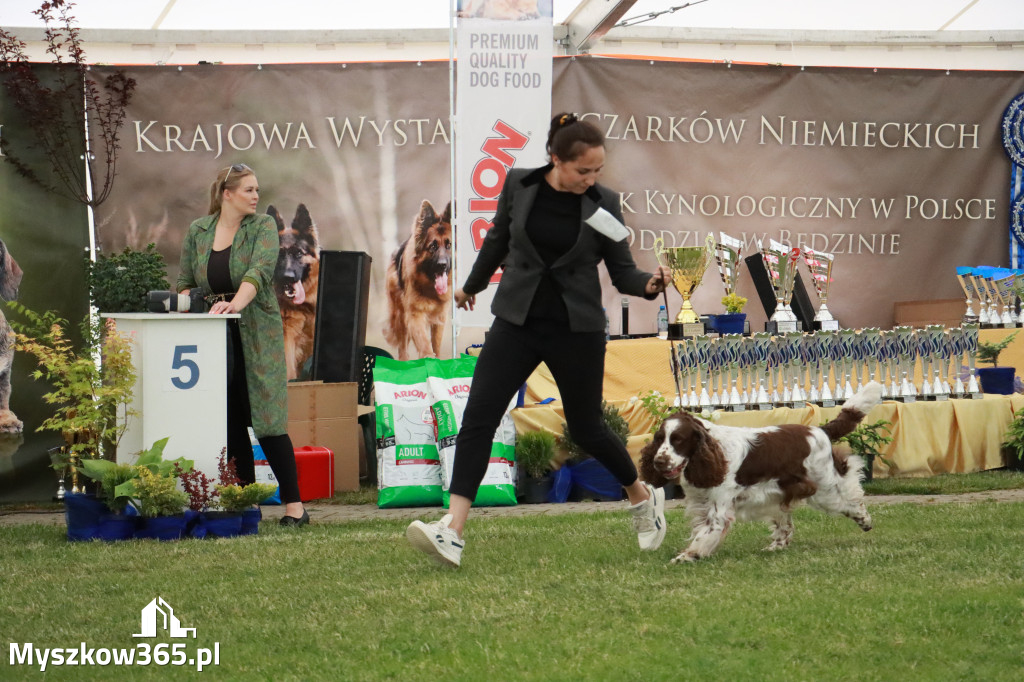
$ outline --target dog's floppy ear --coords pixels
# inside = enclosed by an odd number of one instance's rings
[[[642,480],[655,487],[661,487],[669,482],[662,474],[660,470],[654,464],[654,458],[658,450],[665,441],[664,423],[662,423],[651,442],[644,446],[641,451],[640,468],[640,476]]]
[[[274,219],[279,231],[283,230],[285,227],[285,225],[282,217],[278,210],[272,205],[268,205],[266,213]]]
[[[700,488],[712,488],[721,485],[724,481],[727,470],[727,464],[720,445],[708,431],[701,422],[690,416],[689,421],[690,433],[686,447],[689,455],[689,462],[684,471],[684,477],[694,486]]]

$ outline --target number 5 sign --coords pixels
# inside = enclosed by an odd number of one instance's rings
[[[126,313],[106,315],[114,318],[119,332],[132,339],[133,361],[137,375],[132,407],[136,414],[128,419],[126,432],[118,448],[117,462],[135,462],[137,454],[161,438],[170,437],[163,456],[168,459],[182,456],[195,461],[195,467],[213,478],[217,476],[217,460],[226,442],[226,366],[227,319],[240,317],[235,315]]]

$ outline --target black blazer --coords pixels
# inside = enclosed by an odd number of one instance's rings
[[[527,236],[526,221],[544,176],[552,165],[531,170],[511,169],[499,198],[493,225],[487,234],[472,269],[463,286],[464,293],[474,295],[484,290],[498,267],[504,263],[503,274],[491,307],[493,315],[520,326],[527,317],[534,295],[543,275],[549,273],[560,290],[568,312],[571,331],[604,331],[605,323],[597,264],[603,260],[616,289],[622,293],[652,299],[658,294],[646,294],[645,287],[654,275],[637,268],[626,240],[615,241],[595,230],[585,221],[601,208],[623,223],[618,194],[598,184],[588,189],[581,197],[581,226],[576,244],[552,265],[546,265]]]

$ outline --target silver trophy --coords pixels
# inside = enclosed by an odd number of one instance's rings
[[[724,375],[728,385],[722,388],[726,408],[731,411],[745,411],[745,404],[739,391],[741,346],[743,342],[743,334],[725,334],[720,337],[719,343],[723,348],[723,357],[725,361],[725,370]]]
[[[949,399],[950,388],[945,376],[948,365],[947,345],[946,341],[947,335],[944,325],[927,325],[924,331],[928,338],[928,344],[931,354],[931,365],[933,369],[931,380],[931,394],[936,401],[943,401]],[[924,381],[929,382],[927,376]]]
[[[968,373],[967,395],[973,399],[979,399],[983,397],[980,390],[977,380],[975,367],[978,345],[979,325],[975,324],[966,324],[961,326],[963,333],[963,350],[966,356]]]
[[[808,268],[816,292],[820,302],[820,306],[814,318],[820,329],[827,330],[838,330],[839,325],[827,307],[834,257],[831,253],[817,252],[805,247],[803,251],[804,261]]]
[[[988,289],[984,279],[975,268],[968,277],[970,281],[974,284],[974,290],[978,297],[979,302],[978,325],[987,326],[991,323],[989,311],[990,305],[990,298]]]
[[[913,327],[899,326],[893,329],[896,337],[898,366],[900,381],[898,394],[893,397],[901,402],[916,402],[917,391],[914,385],[914,374],[918,348]]]
[[[700,373],[699,381],[700,392],[697,396],[696,404],[691,404],[691,407],[700,410],[712,407],[711,397],[708,391],[711,380],[711,338],[707,336],[697,336],[692,339],[698,369]]]
[[[853,396],[852,378],[856,341],[856,332],[850,328],[837,331],[839,351],[839,371],[836,378],[836,389],[835,396],[837,400],[845,400]]]
[[[771,410],[773,406],[767,385],[772,341],[772,335],[766,331],[752,334],[754,349],[754,366],[757,384],[752,401],[758,410]]]
[[[802,371],[805,365],[802,355],[802,346],[803,332],[790,332],[785,335],[787,349],[786,353],[787,361],[787,379],[790,390],[790,401],[793,407],[802,407],[807,400],[807,395],[804,389],[804,383],[802,375]]]
[[[835,331],[821,330],[814,334],[815,342],[818,349],[817,353],[821,376],[820,399],[822,407],[832,407],[836,404],[833,391],[830,384],[834,372],[832,368],[834,364],[833,356],[835,352],[836,338]]]
[[[867,370],[867,381],[875,381],[878,373],[878,367],[881,361],[881,329],[868,327],[861,330],[860,335],[861,354]]]
[[[1004,327],[1016,327],[1018,321],[1015,310],[1013,310],[1013,295],[1017,276],[1008,270],[994,275],[991,281],[994,295],[997,298],[1002,309],[999,319],[999,323]]]
[[[776,308],[769,321],[779,335],[798,330],[798,321],[790,306],[800,254],[799,248],[788,249],[785,245],[770,239],[767,247],[759,241],[759,248],[776,300]]]
[[[741,255],[744,244],[743,240],[732,237],[720,231],[718,241],[715,245],[715,257],[723,283],[726,295],[735,294],[738,277],[742,264]]]
[[[973,298],[977,295],[975,284],[971,276],[973,273],[973,268],[965,266],[959,266],[956,268],[957,278],[966,297],[966,310],[962,318],[962,323],[973,323],[978,322],[978,316],[974,311],[972,307]]]

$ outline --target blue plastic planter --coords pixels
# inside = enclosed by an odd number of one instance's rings
[[[204,513],[202,523],[206,529],[206,536],[224,538],[237,536],[241,533],[242,519],[242,513],[236,512],[217,511],[219,512],[208,512]]]
[[[139,518],[138,516],[131,516],[124,514],[119,514],[110,512],[106,512],[100,516],[96,537],[101,540],[108,541],[118,541],[132,539],[135,535]]]
[[[239,535],[245,535],[258,534],[259,528],[259,523],[262,518],[262,512],[258,507],[253,509],[242,511],[242,519],[240,531]]]
[[[69,541],[85,541],[95,539],[98,535],[101,516],[108,512],[106,505],[92,494],[78,493],[66,493],[64,500],[67,531],[67,537]]]
[[[742,334],[744,331],[746,317],[745,313],[731,313],[729,314],[720,314],[712,316],[715,320],[714,325],[714,330],[721,334]]]
[[[176,540],[181,538],[185,532],[186,518],[184,514],[179,515],[150,517],[143,517],[134,537],[146,539],[156,539],[164,541]]]
[[[1015,368],[1011,367],[988,367],[976,369],[983,393],[1009,395],[1014,393],[1014,384]]]

